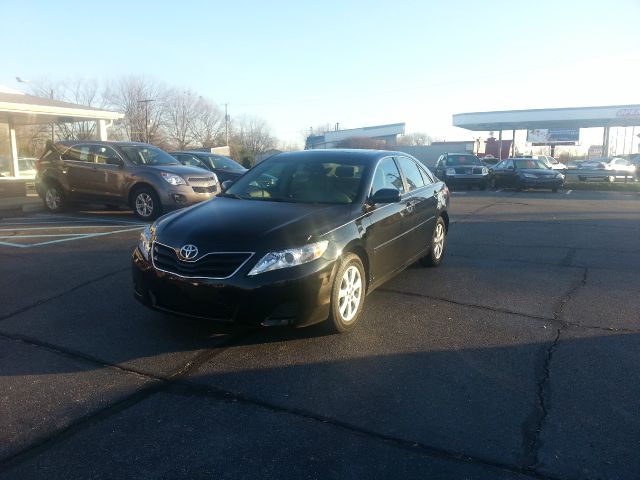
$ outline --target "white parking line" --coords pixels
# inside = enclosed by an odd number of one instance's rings
[[[83,234],[69,234],[65,235],[65,238],[29,244],[21,244],[17,243],[0,241],[0,245],[9,246],[17,248],[28,248],[54,244],[59,243],[76,240],[92,238],[139,230],[145,227],[142,226],[137,227],[122,229],[108,232],[104,232]],[[17,235],[13,236],[5,236],[0,238],[10,238],[19,239],[23,238],[44,237],[45,235]],[[54,236],[53,234],[48,236]]]

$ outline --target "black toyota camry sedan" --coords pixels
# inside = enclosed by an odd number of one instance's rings
[[[145,229],[133,254],[134,294],[139,301],[154,309],[192,317],[267,326],[308,325],[326,320],[333,331],[344,332],[354,327],[361,315],[367,294],[412,263],[419,261],[424,265],[437,266],[442,263],[449,220],[447,212],[450,191],[430,171],[412,157],[398,152],[361,150],[313,150],[279,154],[258,164],[213,200],[162,217]]]

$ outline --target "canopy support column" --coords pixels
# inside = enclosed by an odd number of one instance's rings
[[[107,141],[108,136],[107,131],[107,125],[106,120],[97,120],[97,124],[98,136],[99,140],[103,141]]]
[[[10,118],[8,123],[9,131],[9,138],[11,154],[12,166],[12,173],[14,177],[19,177],[19,166],[18,157],[16,136],[15,127],[12,120]]]
[[[503,132],[501,129],[499,132],[499,147],[498,156],[499,160],[502,160],[502,155],[503,137]]]
[[[604,130],[603,136],[602,155],[603,157],[607,157],[609,154],[609,147],[610,127],[605,125]]]
[[[512,131],[512,138],[511,153],[511,157],[515,157],[516,156],[515,143],[515,137],[516,131],[514,128]]]

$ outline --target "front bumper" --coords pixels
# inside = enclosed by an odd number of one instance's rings
[[[454,175],[445,175],[445,183],[448,185],[478,185],[480,186],[488,184],[488,174],[458,174]]]
[[[247,273],[256,262],[250,262],[229,278],[220,280],[210,279],[190,279],[156,270],[152,264],[143,257],[137,247],[132,258],[132,270],[135,298],[150,308],[178,315],[248,325],[281,326],[288,325],[305,326],[328,319],[331,289],[336,269],[336,260],[319,259],[296,267],[278,270],[248,277]]]
[[[164,209],[166,211],[189,206],[213,198],[222,191],[219,183],[209,188],[211,191],[204,191],[206,188],[198,188],[202,191],[194,191],[194,187],[187,185],[183,185],[172,187],[165,191],[160,193],[160,199]]]
[[[553,177],[549,179],[543,178],[528,178],[524,177],[526,178],[521,178],[522,185],[526,188],[543,189],[554,189],[563,187],[565,179],[555,178]]]

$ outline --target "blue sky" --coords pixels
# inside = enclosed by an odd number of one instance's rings
[[[33,79],[108,78],[131,74],[143,75],[169,85],[190,88],[220,103],[229,102],[230,115],[250,114],[264,118],[282,140],[301,142],[302,132],[312,126],[339,122],[342,129],[382,123],[407,122],[407,131],[423,131],[445,139],[470,138],[473,134],[451,127],[451,114],[469,111],[640,103],[640,0],[515,2],[511,1],[326,1],[320,2],[253,1],[207,2],[117,1],[101,2],[4,0],[2,8],[0,43],[5,46],[0,74],[0,84],[21,89],[14,76]]]

